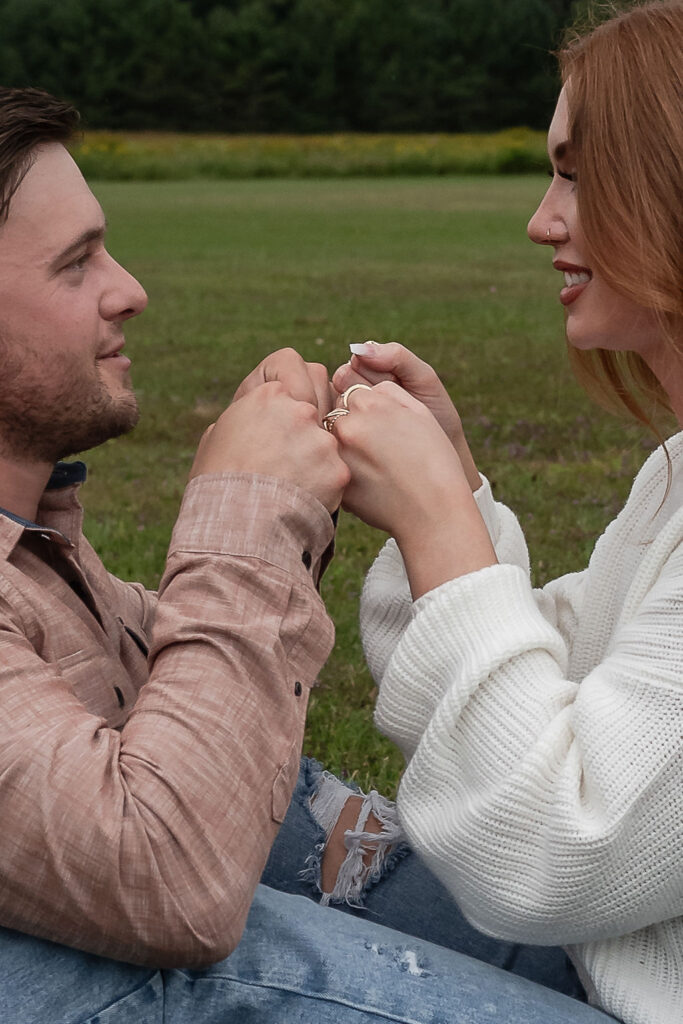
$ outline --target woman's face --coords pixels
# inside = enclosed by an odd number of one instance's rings
[[[577,191],[582,183],[576,180],[574,157],[568,139],[568,110],[566,89],[562,89],[550,127],[548,137],[548,151],[553,171],[552,181],[543,199],[527,226],[530,239],[539,244],[552,246],[554,250],[553,267],[564,275],[564,284],[558,297],[565,308],[567,338],[574,347],[585,350],[595,348],[638,351],[650,363],[661,332],[654,313],[615,291],[590,267],[577,209]],[[620,253],[614,252],[614,260],[618,261]]]

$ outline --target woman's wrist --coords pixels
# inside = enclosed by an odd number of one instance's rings
[[[470,490],[467,495],[439,513],[431,513],[403,526],[394,536],[404,561],[413,599],[417,600],[422,595],[448,581],[497,563],[497,559],[489,534]]]
[[[460,460],[462,468],[469,485],[472,492],[478,490],[481,485],[481,478],[461,425],[459,422],[458,430],[450,434],[449,437]]]

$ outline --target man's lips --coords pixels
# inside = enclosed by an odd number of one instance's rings
[[[131,365],[131,361],[128,357],[124,355],[122,351],[124,342],[121,342],[114,348],[104,353],[97,357],[99,361],[115,362],[123,368],[127,369]]]
[[[557,260],[553,264],[555,269],[564,273],[565,281],[565,285],[562,289],[559,296],[560,301],[563,305],[567,306],[574,302],[590,282],[592,278],[592,272],[587,268]]]

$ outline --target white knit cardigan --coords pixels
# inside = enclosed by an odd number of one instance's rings
[[[361,626],[367,659],[379,688],[376,725],[400,747],[408,763],[398,796],[399,813],[412,843],[478,929],[510,941],[566,946],[593,1003],[629,1024],[681,1024],[683,1020],[683,432],[667,442],[674,475],[666,500],[667,462],[659,447],[638,474],[625,508],[598,541],[587,570],[565,576],[536,591],[530,585],[527,548],[515,516],[494,500],[485,481],[476,496],[501,563],[446,583],[412,603],[401,556],[393,539],[386,544],[367,576],[361,604]]]

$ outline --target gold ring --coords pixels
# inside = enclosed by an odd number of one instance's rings
[[[363,389],[372,390],[371,386],[361,383],[356,383],[345,390],[341,396],[342,409],[348,410],[348,398],[353,392],[359,389]]]
[[[334,425],[337,419],[344,416],[349,415],[349,410],[345,408],[335,408],[323,417],[322,423],[325,430],[331,433],[333,432]]]

